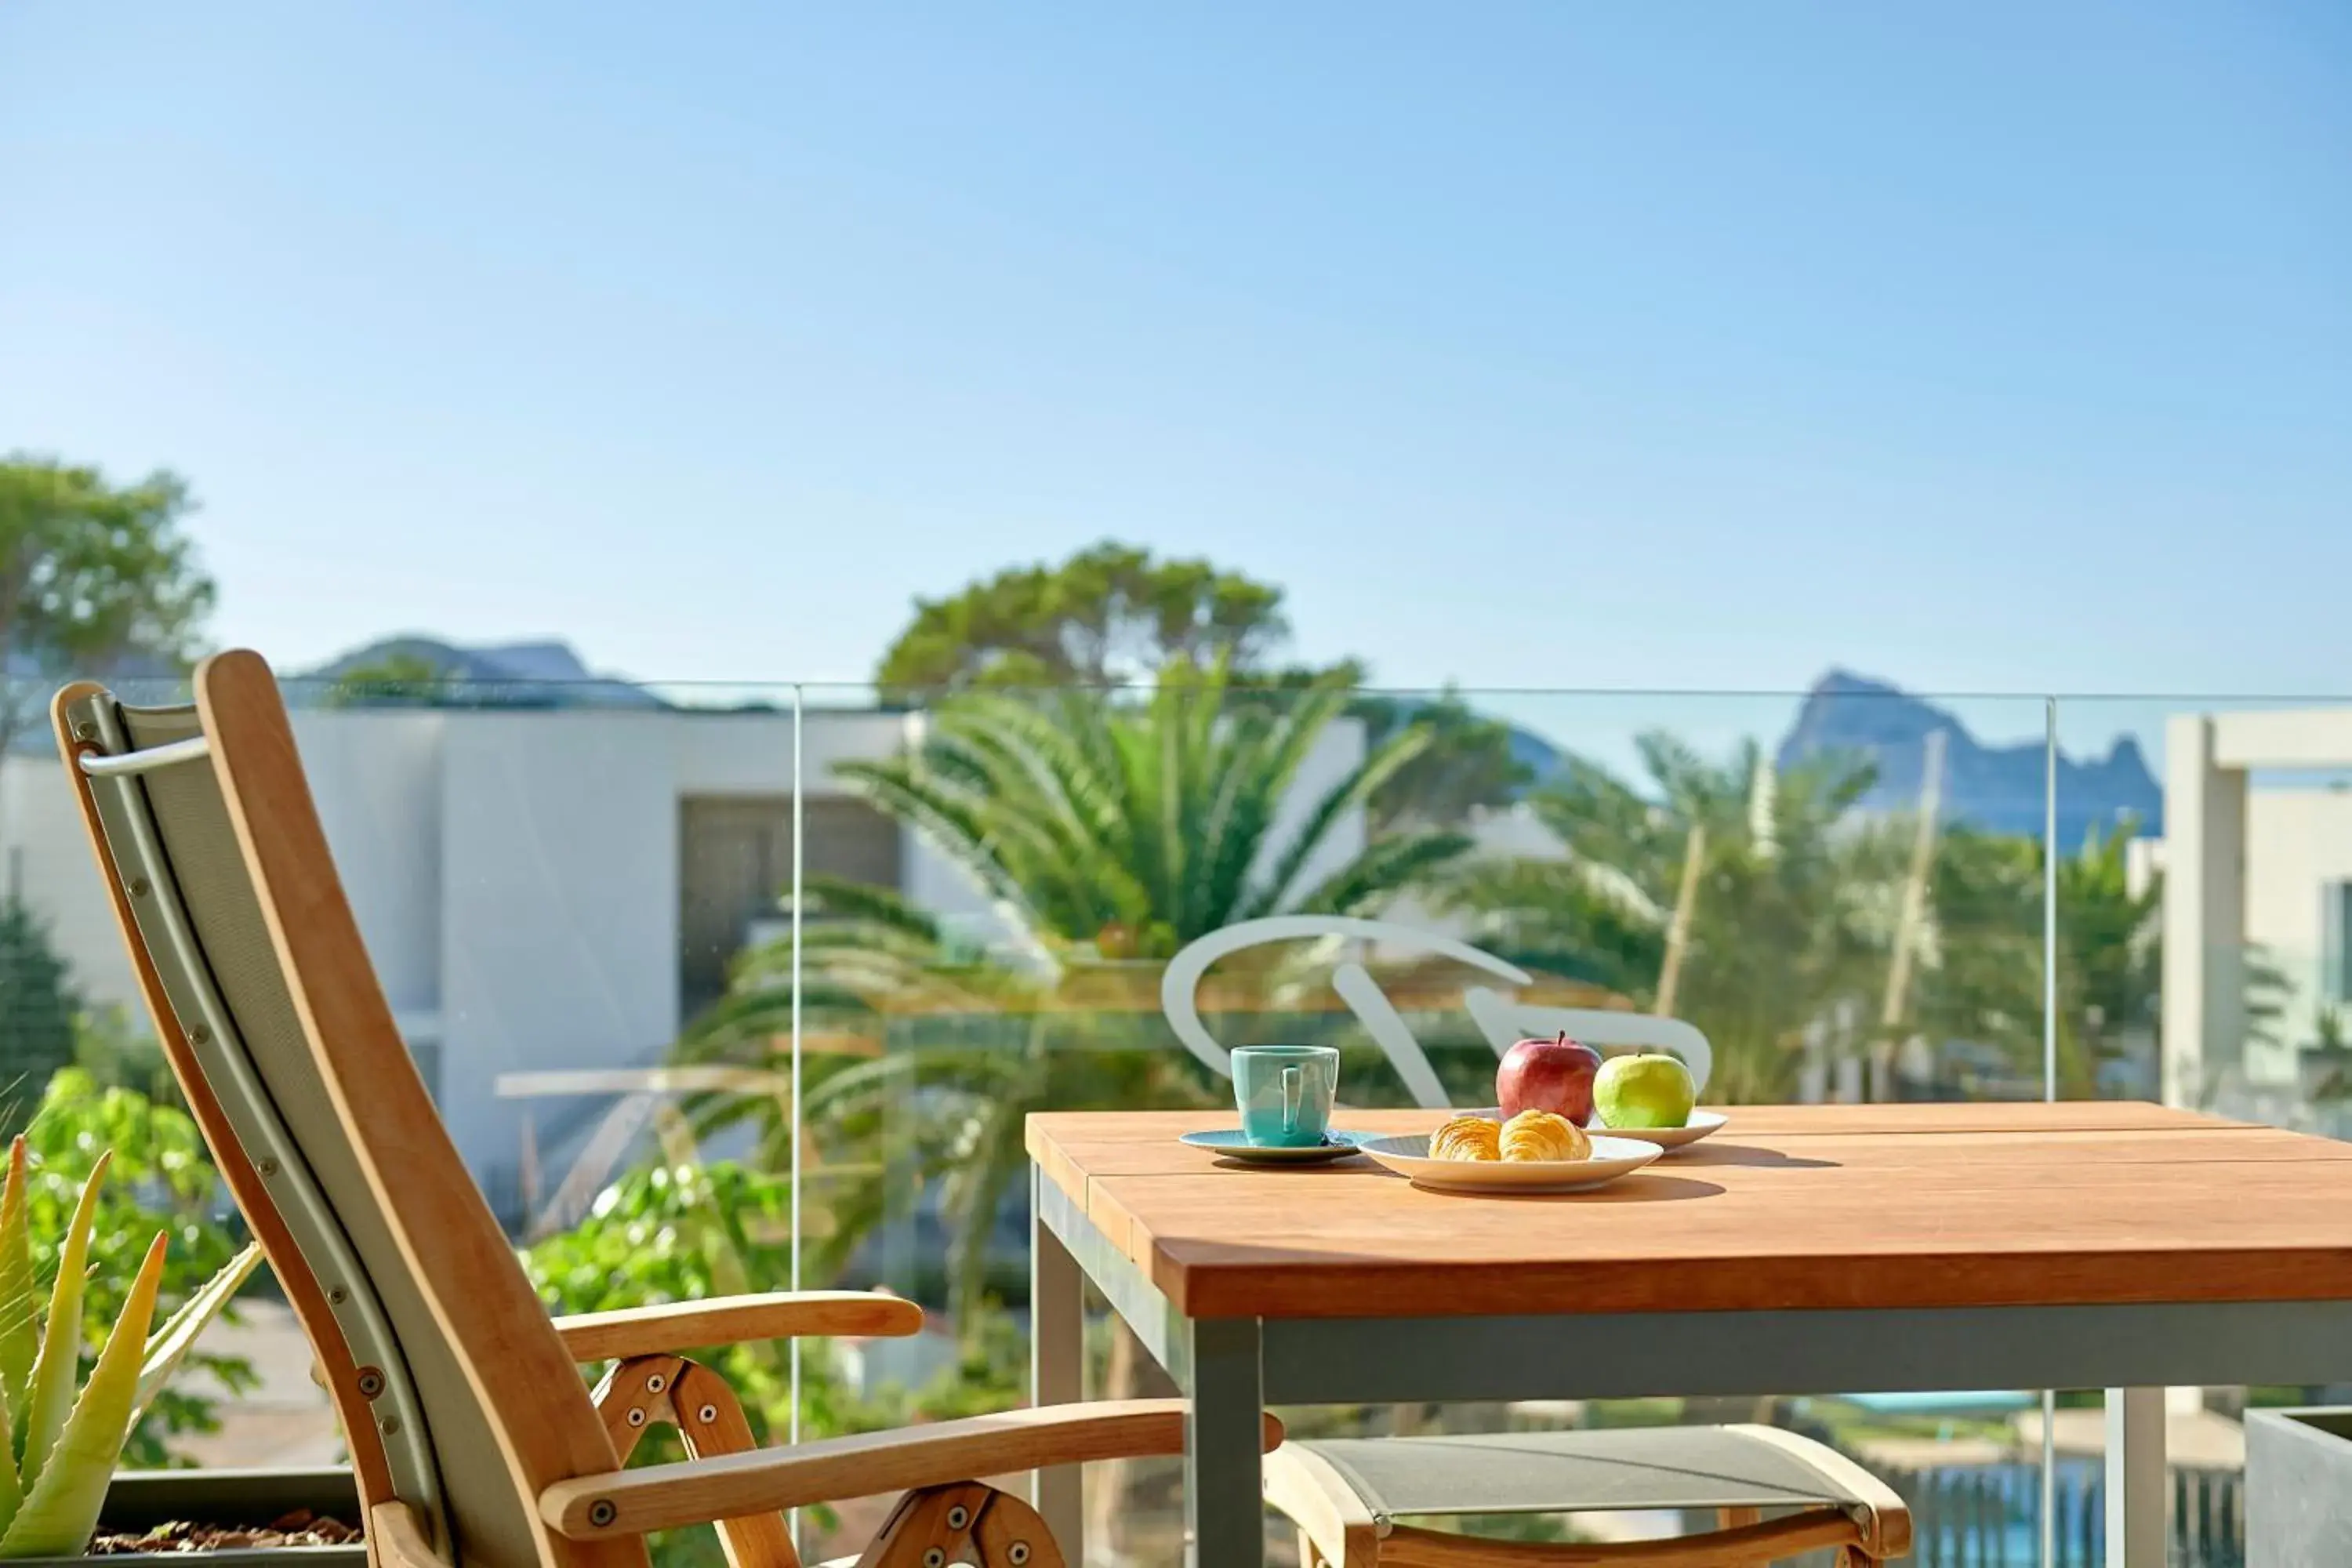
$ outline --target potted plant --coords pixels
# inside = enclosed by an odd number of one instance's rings
[[[157,1321],[169,1237],[159,1233],[147,1247],[116,1321],[82,1375],[82,1318],[99,1201],[112,1155],[102,1152],[84,1182],[60,1248],[45,1313],[37,1311],[29,1224],[26,1143],[21,1136],[12,1143],[0,1204],[0,1560],[77,1560],[94,1546],[113,1555],[150,1556],[121,1538],[177,1519],[184,1524],[154,1537],[155,1555],[182,1556],[191,1540],[219,1539],[238,1555],[287,1510],[247,1473],[158,1472],[150,1477],[116,1475],[118,1461],[140,1415],[163,1388],[205,1327],[220,1313],[260,1261],[259,1248],[248,1246],[158,1324]],[[296,1506],[357,1518],[347,1473],[309,1478],[310,1499]],[[364,1550],[340,1527],[295,1534],[294,1539],[334,1542],[303,1549],[303,1562],[363,1562]]]
[[[2352,1406],[2252,1409],[2246,1417],[2246,1561],[2265,1568],[2337,1568],[2352,1561]]]

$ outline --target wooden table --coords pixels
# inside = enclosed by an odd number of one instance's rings
[[[1264,1405],[2001,1388],[2108,1388],[2108,1560],[2137,1568],[2163,1563],[2163,1385],[2320,1383],[2352,1372],[2352,1146],[2136,1102],[1738,1108],[1722,1133],[1600,1192],[1548,1198],[1489,1199],[1428,1194],[1362,1160],[1286,1170],[1242,1167],[1176,1142],[1179,1131],[1223,1121],[1196,1113],[1058,1113],[1032,1116],[1034,1376],[1040,1403],[1079,1398],[1082,1281],[1091,1279],[1193,1402],[1186,1491],[1197,1563],[1255,1568],[1262,1560],[1256,1421]],[[1076,1558],[1076,1477],[1041,1476],[1039,1502]],[[1442,1112],[1347,1113],[1349,1129],[1425,1132]]]

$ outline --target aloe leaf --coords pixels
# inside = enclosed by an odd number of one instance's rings
[[[5,1536],[5,1532],[13,1522],[22,1501],[22,1491],[13,1451],[13,1416],[5,1392],[0,1392],[0,1536]]]
[[[32,1378],[24,1426],[21,1470],[23,1485],[34,1487],[72,1406],[81,1336],[81,1318],[89,1247],[95,1219],[100,1190],[112,1156],[110,1151],[100,1152],[85,1184],[59,1254],[58,1266]]]
[[[24,1411],[38,1342],[27,1210],[26,1155],[25,1139],[18,1135],[10,1149],[5,1189],[0,1189],[0,1392],[10,1412]],[[13,1446],[5,1453],[13,1468]]]
[[[13,1521],[0,1536],[0,1558],[79,1554],[91,1537],[130,1427],[141,1364],[162,1281],[167,1238],[160,1234],[152,1244],[118,1320],[46,1463],[26,1494]]]
[[[225,1309],[260,1262],[263,1255],[258,1244],[250,1244],[194,1293],[147,1340],[131,1417],[133,1426],[165,1386],[205,1328]]]

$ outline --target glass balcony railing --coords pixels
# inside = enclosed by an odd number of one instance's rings
[[[1654,1011],[1695,1024],[1715,1051],[1710,1102],[2138,1097],[2345,1137],[2352,1095],[2352,703],[1908,696],[1855,684],[1800,695],[1374,691],[1192,676],[1150,689],[886,693],[822,686],[289,684],[305,763],[383,985],[462,1153],[563,1310],[750,1287],[881,1284],[924,1303],[936,1326],[919,1341],[738,1352],[761,1430],[780,1438],[1018,1402],[1025,1385],[1026,1111],[1215,1106],[1227,1092],[1202,1053],[1261,1040],[1336,1044],[1349,1104],[1486,1103],[1497,1022],[1523,1005]],[[1897,1480],[1921,1513],[1924,1563],[2099,1561],[2097,1396],[2026,1391],[1886,1400],[1853,1396],[1315,1413],[1326,1428],[1769,1419],[1801,1426]],[[47,691],[19,689],[0,777],[0,1043],[16,1121],[89,1116],[102,1093],[173,1100],[39,713]],[[147,1458],[253,1465],[332,1459],[340,1447],[298,1334],[262,1281],[183,1401],[152,1416]],[[2242,1408],[2316,1390],[2177,1390],[2171,1408],[2176,1562],[2237,1563]],[[1138,1464],[1093,1474],[1098,1550],[1167,1559],[1180,1516],[1172,1470]],[[1325,926],[1236,949],[1171,989],[1194,944],[1252,921],[1302,914]],[[1148,1391],[1150,1363],[1107,1316],[1096,1323],[1095,1388]],[[1334,983],[1350,965],[1383,1001]]]

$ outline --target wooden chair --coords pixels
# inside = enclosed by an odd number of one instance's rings
[[[1058,1564],[1060,1552],[1028,1503],[971,1478],[1183,1451],[1184,1409],[1177,1400],[1053,1406],[779,1448],[757,1449],[733,1392],[684,1353],[692,1347],[801,1335],[913,1333],[919,1310],[890,1297],[825,1292],[738,1297],[551,1321],[456,1152],[395,1028],[338,879],[272,672],[257,654],[235,651],[199,668],[193,708],[137,710],[90,683],[67,687],[52,708],[60,744],[158,1033],[212,1152],[312,1342],[349,1440],[373,1563],[386,1568],[646,1568],[647,1531],[716,1523],[730,1568],[797,1568],[781,1510],[848,1497],[908,1492],[858,1563],[875,1568],[969,1563],[996,1568]],[[656,1423],[676,1426],[691,1458],[625,1471],[623,1461]],[[592,1396],[579,1365],[617,1363]]]
[[[1800,1553],[1834,1550],[1842,1568],[1861,1568],[1908,1554],[1910,1514],[1893,1490],[1841,1454],[1794,1434],[1759,1425],[1289,1442],[1265,1460],[1267,1501],[1298,1528],[1302,1568],[1724,1568],[1776,1563]],[[1473,1514],[1569,1513],[1602,1510],[1713,1511],[1717,1529],[1668,1539],[1601,1544],[1548,1544],[1501,1541],[1407,1525],[1400,1519]]]

